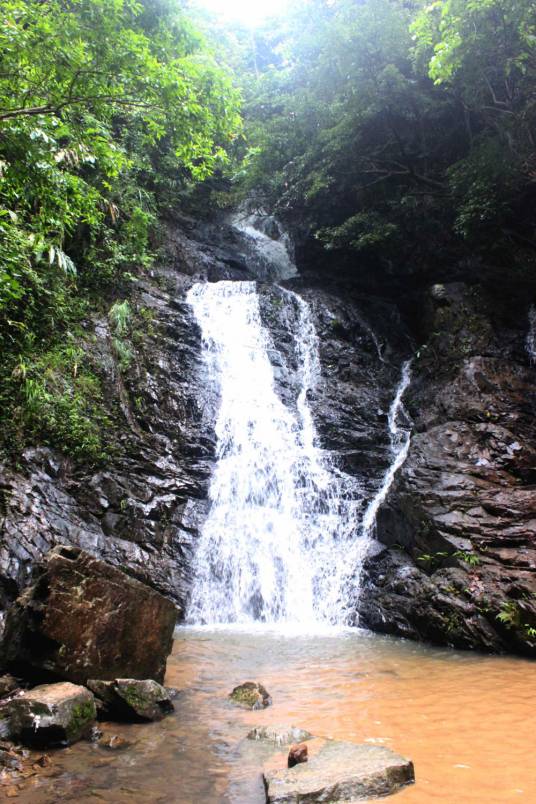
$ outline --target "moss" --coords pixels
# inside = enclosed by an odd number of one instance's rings
[[[96,709],[94,701],[90,700],[77,704],[73,707],[70,720],[66,728],[66,733],[69,740],[75,740],[85,731],[96,718]]]
[[[145,708],[149,702],[146,697],[141,693],[137,685],[122,686],[120,692],[122,698],[126,701],[126,703],[134,709]]]
[[[233,689],[229,696],[232,701],[238,705],[250,709],[257,709],[265,706],[269,696],[266,690],[262,685],[252,682],[247,682]]]

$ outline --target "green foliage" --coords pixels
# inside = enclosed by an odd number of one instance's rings
[[[496,619],[498,620],[509,628],[518,627],[520,624],[520,612],[519,607],[515,601],[506,601],[501,604],[501,608],[498,614],[496,615]]]
[[[523,269],[536,263],[534,223],[528,211],[535,203],[536,106],[534,102],[536,26],[534,5],[523,0],[439,0],[430,3],[395,0],[303,0],[294,4],[289,18],[255,35],[255,51],[262,42],[263,57],[254,71],[251,53],[242,55],[248,149],[237,180],[245,193],[255,189],[280,215],[306,222],[319,244],[338,254],[324,265],[356,269],[367,262],[381,270],[406,275],[417,270],[433,274],[441,264],[480,255],[485,262]],[[351,259],[359,251],[360,260]]]
[[[44,381],[49,358],[63,353],[58,345],[73,325],[110,294],[114,295],[152,262],[154,233],[158,215],[171,204],[179,190],[208,176],[227,161],[226,150],[240,129],[239,100],[228,70],[218,63],[207,40],[195,29],[179,7],[169,0],[112,0],[73,0],[67,5],[61,0],[4,0],[0,17],[0,384],[9,385],[19,364],[33,367],[16,402],[19,410],[20,439],[58,441],[60,406],[82,416],[83,404],[68,375],[68,366],[62,358],[53,370],[58,382]],[[76,440],[94,456],[99,449],[77,420],[70,425],[79,431]],[[9,421],[14,404],[7,397],[1,416]],[[123,343],[117,345],[122,364],[129,361]],[[58,376],[64,368],[67,373],[64,387]]]
[[[461,560],[465,563],[471,566],[478,566],[480,563],[480,557],[474,553],[468,551],[458,550],[453,553],[453,556]]]
[[[6,440],[15,454],[27,443],[46,443],[77,459],[83,459],[91,463],[98,463],[106,457],[105,446],[107,433],[111,424],[102,407],[103,398],[100,381],[88,364],[80,339],[70,335],[67,344],[36,354],[28,350],[27,356],[20,356],[0,397],[4,409],[10,409],[10,418],[4,422]]]

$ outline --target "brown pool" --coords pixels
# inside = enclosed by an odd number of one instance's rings
[[[114,752],[85,742],[55,753],[47,773],[29,778],[14,801],[38,804],[67,801],[145,804],[235,802],[241,804],[260,804],[265,801],[260,769],[267,756],[261,745],[243,740],[252,726],[259,724],[294,724],[321,736],[386,746],[414,760],[417,783],[391,798],[402,804],[443,801],[452,804],[507,802],[536,802],[536,663],[517,658],[491,657],[430,647],[353,630],[304,634],[297,630],[181,629],[177,631],[173,654],[168,663],[167,683],[182,689],[174,715],[159,723],[144,725],[105,725],[105,733],[121,736],[131,744]],[[273,696],[273,706],[259,713],[235,709],[227,701],[227,694],[235,685],[247,680],[260,680]]]

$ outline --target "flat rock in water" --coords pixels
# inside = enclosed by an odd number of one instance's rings
[[[272,699],[265,687],[260,682],[246,682],[232,689],[229,697],[234,704],[246,709],[259,710],[267,707],[272,704]]]
[[[310,758],[308,762],[289,769],[264,769],[266,800],[269,804],[308,804],[314,802],[348,802],[386,796],[394,793],[402,787],[414,782],[414,771],[412,762],[383,747],[326,740]]]
[[[29,746],[68,745],[84,737],[88,736],[96,719],[96,705],[92,693],[84,687],[65,682],[47,685],[42,685],[24,693],[6,704],[12,734]]]
[[[312,739],[313,735],[299,727],[283,725],[272,725],[270,726],[257,726],[248,733],[247,737],[249,740],[260,741],[264,743],[271,743],[277,746],[285,746],[306,741]]]
[[[85,684],[88,678],[113,679],[120,677],[163,680],[167,657],[171,651],[176,612],[174,604],[152,589],[106,563],[77,548],[62,545],[49,552],[42,563],[36,567],[31,585],[12,605],[7,615],[3,646],[7,665],[39,681],[46,672],[73,682]]]
[[[105,707],[105,713],[113,717],[114,714],[126,719],[139,718],[152,721],[159,720],[174,711],[174,706],[167,689],[155,681],[150,679],[143,680],[131,679],[116,679],[112,681],[106,681],[89,679],[87,683],[89,688],[101,699]]]

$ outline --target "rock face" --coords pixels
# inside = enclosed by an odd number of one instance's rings
[[[106,679],[123,677],[163,679],[168,655],[171,649],[176,613],[174,604],[153,590],[105,563],[76,548],[60,547],[50,552],[36,570],[32,585],[22,594],[8,612],[4,640],[5,661],[11,666],[38,677],[45,673],[83,684],[91,677]]]
[[[174,706],[166,688],[151,679],[140,680],[134,679],[116,679],[112,681],[90,680],[86,683],[90,690],[103,702],[105,716],[113,718],[118,716],[122,719],[138,719],[156,721],[161,719],[174,711]]]
[[[229,696],[230,700],[235,704],[243,708],[248,709],[257,710],[265,708],[271,705],[272,701],[271,697],[263,685],[257,682],[246,682],[233,689]]]
[[[366,500],[376,493],[391,459],[386,418],[404,361],[413,355],[413,381],[404,398],[414,426],[409,456],[378,515],[375,546],[364,568],[364,587],[354,619],[375,630],[456,646],[536,655],[536,493],[535,368],[526,348],[529,306],[536,298],[535,280],[513,286],[479,268],[464,283],[434,276],[433,265],[425,276],[374,279],[371,271],[347,271],[342,279],[306,264],[302,256],[301,277],[286,283],[309,301],[319,339],[322,380],[309,396],[320,440],[343,470],[358,477]],[[256,266],[248,239],[221,221],[209,223],[182,218],[169,225],[164,263],[138,284],[132,304],[137,316],[135,358],[127,371],[118,364],[108,319],[98,316],[88,321],[88,347],[96,372],[103,376],[108,407],[119,435],[106,468],[75,467],[63,455],[42,447],[26,450],[16,465],[0,466],[0,616],[27,584],[33,564],[57,544],[74,545],[120,568],[173,600],[183,612],[188,600],[196,540],[208,508],[207,493],[215,452],[214,422],[217,399],[202,358],[200,334],[184,297],[194,280],[253,279]],[[279,395],[292,405],[296,398],[297,358],[289,332],[297,319],[281,287],[259,284],[261,314],[276,347],[271,357]],[[452,266],[452,277],[467,276],[467,266]],[[132,673],[118,669],[109,678]]]
[[[89,734],[96,719],[96,708],[93,695],[86,688],[66,682],[56,684],[42,685],[24,693],[7,704],[11,733],[27,745],[40,747],[47,746],[68,745]]]
[[[367,583],[361,602],[361,621],[375,630],[462,647],[498,651],[511,650],[536,656],[536,433],[534,425],[536,409],[535,370],[526,351],[527,323],[525,299],[497,288],[492,292],[458,283],[432,288],[424,305],[428,339],[415,363],[414,380],[407,397],[415,427],[408,459],[378,519],[377,536],[382,545],[369,558],[366,569]]]
[[[415,781],[412,762],[385,748],[334,741],[325,741],[319,751],[309,758],[309,762],[299,764],[292,768],[279,770],[265,770],[264,777],[266,792],[266,801],[270,804],[307,804],[320,801],[331,802],[342,801],[346,802],[387,796],[397,791],[402,787]]]

